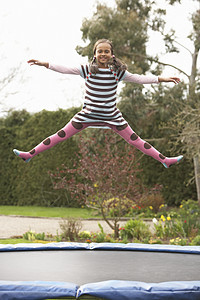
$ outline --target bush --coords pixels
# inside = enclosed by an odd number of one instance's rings
[[[187,245],[188,240],[186,239],[182,239],[178,237],[176,239],[172,239],[170,240],[170,244],[174,245],[178,245],[183,246]]]
[[[24,235],[23,233],[23,238],[26,240],[32,241],[37,240],[43,240],[44,242],[45,238],[45,234],[44,232],[42,233],[40,233],[36,234],[36,233],[32,231],[30,231],[26,232]]]
[[[139,201],[139,205],[144,208],[151,207],[152,207],[154,212],[157,213],[159,209],[164,203],[164,199],[161,193],[161,186],[156,185],[151,191],[149,191],[142,196]]]
[[[192,240],[191,245],[198,246],[200,246],[200,235],[198,235]]]
[[[106,215],[112,218],[119,217],[126,215],[130,210],[130,206],[131,208],[134,204],[134,201],[126,198],[127,197],[120,198],[116,197],[112,197],[112,198],[103,201],[102,205],[106,213]]]
[[[81,221],[73,218],[69,218],[66,222],[66,220],[64,220],[60,223],[60,227],[62,231],[62,233],[61,235],[64,240],[75,241],[78,239],[79,235],[79,231],[81,230],[82,226]]]
[[[151,233],[149,229],[149,226],[146,224],[141,220],[134,220],[130,219],[125,225],[124,228],[121,228],[120,233],[120,237],[123,239],[133,239],[142,240],[150,237]]]
[[[72,153],[76,153],[77,145],[75,139],[73,138],[57,145],[50,150],[45,152],[31,160],[30,164],[24,164],[24,162],[13,154],[12,149],[15,148],[22,150],[27,151],[34,147],[46,137],[54,133],[67,123],[78,109],[60,110],[53,112],[43,110],[43,111],[31,115],[25,111],[15,111],[11,113],[4,119],[0,118],[0,162],[2,171],[0,175],[1,189],[0,205],[31,205],[54,206],[64,206],[73,207],[79,205],[71,196],[67,189],[64,191],[57,191],[53,189],[52,180],[48,175],[49,169],[52,173],[56,172],[56,168],[65,161],[68,167],[71,168],[76,157],[72,157]]]
[[[183,223],[183,227],[187,237],[192,236],[194,236],[200,233],[200,208],[197,201],[191,200],[187,200],[189,201],[182,201],[181,205],[180,206],[180,214],[178,217],[182,222]]]
[[[169,217],[166,218],[162,215],[159,221],[158,222],[155,218],[153,221],[154,222],[155,234],[156,236],[162,239],[165,238],[174,238],[178,236],[185,237],[186,237],[186,234],[184,230],[182,221],[180,220],[174,220]]]
[[[92,236],[93,241],[99,243],[105,242],[106,237],[106,233],[104,232],[103,228],[99,222],[98,225],[100,229],[100,233],[97,233]]]
[[[90,239],[91,237],[91,233],[88,231],[83,231],[78,234],[78,235],[80,239]]]

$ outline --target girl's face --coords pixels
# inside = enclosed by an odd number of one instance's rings
[[[112,56],[111,45],[105,42],[106,43],[100,43],[96,48],[95,56],[96,56],[98,66],[101,68],[106,68],[108,67],[108,63],[110,60]]]

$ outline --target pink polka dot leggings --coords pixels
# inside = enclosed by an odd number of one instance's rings
[[[43,141],[30,151],[28,152],[23,152],[15,149],[13,150],[16,155],[22,158],[26,162],[30,162],[31,158],[42,152],[51,148],[57,144],[71,137],[77,133],[81,131],[90,126],[98,126],[103,124],[101,123],[78,123],[71,120],[67,125],[56,133],[50,136]],[[109,124],[105,124],[118,134],[131,145],[134,146],[145,154],[152,157],[163,164],[167,168],[176,163],[180,161],[184,156],[172,157],[165,157],[159,152],[151,145],[145,141],[140,138],[131,128],[128,124],[117,126]]]

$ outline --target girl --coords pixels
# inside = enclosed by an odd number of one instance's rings
[[[140,84],[150,84],[162,82],[172,82],[176,84],[180,82],[180,79],[176,77],[162,78],[164,77],[138,75],[129,73],[125,64],[115,57],[112,43],[108,40],[102,39],[96,42],[93,50],[94,56],[90,65],[82,65],[78,68],[72,68],[51,64],[32,59],[27,62],[31,65],[43,66],[47,68],[61,73],[79,75],[85,80],[85,88],[86,88],[84,105],[81,111],[77,113],[67,125],[56,133],[46,139],[28,152],[24,152],[14,149],[14,153],[26,162],[30,161],[32,157],[56,145],[56,144],[69,138],[75,134],[88,127],[103,127],[110,128],[117,133],[129,143],[144,153],[152,157],[163,164],[167,168],[181,160],[183,156],[173,157],[166,157],[159,152],[152,146],[140,138],[130,127],[116,106],[116,95],[118,83],[123,80],[126,82],[132,82]]]

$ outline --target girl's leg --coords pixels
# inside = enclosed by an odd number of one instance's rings
[[[50,136],[43,141],[34,148],[28,152],[24,152],[14,149],[13,152],[18,156],[22,158],[25,162],[29,162],[31,158],[42,152],[51,148],[57,144],[69,138],[75,134],[81,131],[87,127],[88,127],[88,124],[83,124],[72,121],[70,121],[67,125],[56,133],[51,136]]]
[[[148,155],[152,157],[163,164],[168,169],[171,165],[176,163],[180,161],[183,157],[182,155],[177,157],[166,157],[163,155],[152,146],[148,143],[140,138],[131,128],[128,124],[124,124],[126,125],[118,126],[110,126],[113,130],[121,136],[130,144],[134,146],[141,151],[147,155]]]

